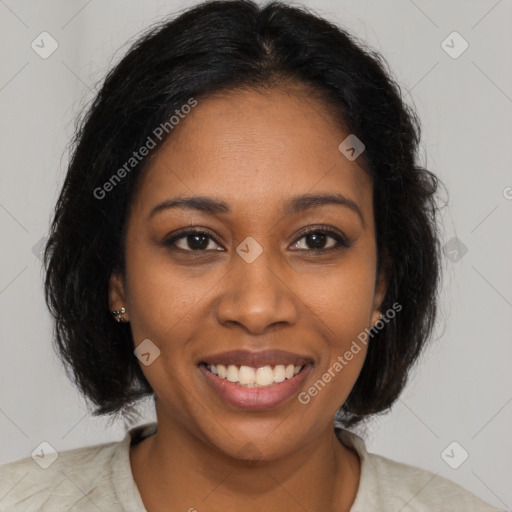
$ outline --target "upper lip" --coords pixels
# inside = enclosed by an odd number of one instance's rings
[[[200,363],[215,365],[219,364],[228,365],[234,365],[256,367],[293,364],[295,366],[302,366],[312,362],[312,359],[306,356],[277,349],[269,349],[260,351],[240,350],[236,350],[213,354],[205,357],[201,359]]]

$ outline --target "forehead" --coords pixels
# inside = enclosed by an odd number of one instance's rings
[[[353,200],[369,215],[371,210],[372,181],[357,161],[350,161],[339,151],[338,146],[348,135],[330,114],[328,105],[318,100],[310,98],[304,90],[272,89],[263,92],[254,90],[233,91],[198,100],[197,106],[179,122],[167,140],[153,157],[139,189],[139,206],[148,211],[157,201],[163,201],[170,196],[187,195],[216,196],[235,206],[265,210],[277,208],[287,197],[307,193],[340,193]]]

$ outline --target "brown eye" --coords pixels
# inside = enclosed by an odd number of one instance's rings
[[[196,230],[189,230],[177,234],[164,241],[165,246],[171,247],[190,252],[199,252],[209,250],[221,250],[210,247],[208,250],[211,242],[217,243],[213,237],[207,232]],[[180,247],[177,242],[181,243]]]
[[[293,247],[297,250],[316,252],[325,252],[342,248],[343,247],[349,247],[350,245],[346,238],[344,236],[330,228],[325,228],[321,229],[317,228],[313,228],[303,232],[300,239],[294,243]],[[306,247],[297,247],[302,239],[306,241],[302,244]]]
[[[292,246],[294,250],[316,253],[320,253],[343,248],[351,245],[345,236],[336,231],[331,228],[326,227],[321,229],[317,228],[313,228],[303,232],[301,236]],[[223,250],[220,245],[210,233],[200,230],[189,230],[178,232],[166,240],[162,243],[167,247],[188,252],[195,252],[218,251]],[[303,239],[305,247],[298,247]]]

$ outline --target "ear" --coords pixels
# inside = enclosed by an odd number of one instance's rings
[[[113,272],[109,279],[108,296],[109,294],[109,305],[110,311],[121,310],[122,307],[126,307],[126,303],[125,284],[122,276],[120,272]],[[129,321],[129,313],[127,310],[123,317],[125,321]]]
[[[387,281],[387,275],[382,270],[377,277],[374,297],[374,301],[372,314],[371,319],[371,325],[374,326],[382,318],[382,314],[380,311],[381,306],[385,296],[387,289],[388,282]]]

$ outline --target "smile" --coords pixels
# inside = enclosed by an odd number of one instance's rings
[[[304,381],[314,365],[312,358],[276,349],[272,349],[258,352],[239,350],[210,355],[198,362],[198,367],[208,386],[223,402],[238,409],[253,410],[263,410],[276,407],[286,402],[293,396],[298,393]]]
[[[205,365],[207,370],[220,378],[244,387],[255,388],[269,387],[293,378],[296,375],[305,367],[303,366],[289,364],[287,365],[281,364],[273,366],[265,366],[257,368],[243,365],[225,365],[221,364],[215,365]]]

